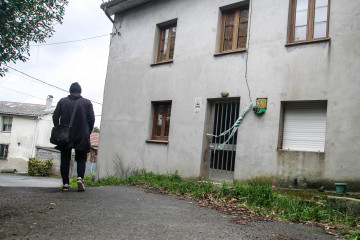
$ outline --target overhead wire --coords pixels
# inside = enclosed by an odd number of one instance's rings
[[[9,66],[6,66],[9,68],[26,76],[30,78],[40,82],[44,84],[57,89],[65,92],[68,93],[68,90],[66,90],[57,86],[48,83],[32,76],[21,71]],[[90,101],[100,105],[101,105],[103,104],[96,101],[89,98],[88,98]]]
[[[7,67],[9,68],[26,76],[40,82],[44,84],[52,87],[65,92],[69,92],[66,90],[61,88],[54,85],[48,83],[37,78],[31,76],[27,74],[12,67],[8,66]]]
[[[111,36],[111,33],[103,35],[101,35],[87,38],[75,40],[65,41],[63,42],[49,43],[34,45],[29,45],[32,46],[38,46],[36,47],[45,46],[54,45],[63,44],[77,42],[88,40],[89,40],[93,39],[107,36]]]
[[[25,95],[32,96],[30,97],[36,98],[41,100],[45,100],[45,98],[40,98],[30,94],[19,91],[9,88],[2,86],[0,86],[0,88],[2,88],[15,92]],[[96,117],[100,117],[103,115],[96,114],[98,115],[93,115]]]
[[[14,92],[15,92],[26,95],[33,97],[38,99],[45,100],[45,98],[40,98],[27,93],[22,92],[9,88],[1,86],[0,87]]]

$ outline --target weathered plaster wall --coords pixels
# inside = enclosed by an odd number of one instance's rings
[[[50,114],[39,117],[39,119],[36,117],[17,116],[13,116],[12,127],[11,132],[0,132],[0,143],[5,144],[9,144],[8,156],[7,160],[0,160],[0,169],[3,168],[9,167],[17,169],[17,171],[22,172],[27,172],[27,162],[30,157],[35,157],[36,151],[36,146],[49,147],[54,147],[49,141],[51,130],[52,125],[51,118],[51,114]]]
[[[117,26],[121,20],[121,36],[114,36],[111,41],[108,69],[105,87],[104,102],[101,127],[102,131],[100,142],[98,172],[100,178],[115,173],[114,159],[121,159],[125,165],[161,173],[178,171],[184,177],[199,177],[201,173],[201,163],[204,151],[203,147],[207,99],[220,98],[220,91],[228,91],[231,97],[241,97],[240,107],[242,112],[250,101],[245,80],[245,66],[246,52],[214,57],[217,50],[218,42],[220,7],[240,1],[229,0],[215,1],[206,0],[192,1],[167,0],[154,2],[125,13],[123,17],[116,16]],[[360,2],[354,0],[348,1],[346,5],[338,1],[331,1],[329,41],[304,45],[286,46],[289,2],[280,0],[270,1],[253,0],[248,50],[248,79],[253,101],[257,98],[264,97],[268,98],[267,113],[261,117],[257,117],[251,111],[247,114],[239,129],[236,161],[234,177],[240,180],[247,180],[262,176],[276,182],[281,182],[290,185],[297,179],[311,179],[319,184],[327,184],[331,181],[359,181],[360,166],[359,161],[360,130],[357,126],[360,111],[355,108],[360,101],[359,60],[360,43],[355,40],[360,38]],[[294,101],[297,100],[328,100],[325,154],[284,152],[277,149],[281,101]],[[171,122],[168,145],[145,142],[150,137],[152,114],[150,101],[172,100]],[[173,64],[152,66],[157,49],[156,24],[177,18],[177,31]],[[194,99],[198,97],[202,98],[202,106],[199,114],[194,114]]]
[[[50,139],[51,132],[53,125],[52,118],[52,114],[49,114],[41,116],[38,122],[37,128],[36,135],[35,145],[43,147],[55,147],[55,145],[51,144],[49,139]]]
[[[27,172],[27,162],[28,158],[32,156],[32,150],[34,141],[34,137],[36,124],[35,118],[24,117],[14,116],[12,123],[12,128],[11,132],[1,132],[0,137],[0,142],[5,144],[9,144],[8,155],[8,160],[0,160],[0,168],[8,167],[12,167],[16,169],[21,172]]]

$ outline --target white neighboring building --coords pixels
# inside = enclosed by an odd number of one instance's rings
[[[275,0],[271,1],[255,0],[112,0],[100,5],[106,14],[114,17],[114,32],[120,31],[112,36],[105,87],[97,171],[100,178],[118,174],[122,168],[141,168],[158,173],[169,173],[177,171],[184,177],[200,179],[250,181],[256,178],[269,180],[278,185],[288,187],[318,187],[324,185],[327,189],[334,188],[334,182],[348,182],[348,189],[360,191],[360,111],[358,106],[360,102],[360,1],[312,0]],[[223,150],[214,151],[225,139],[208,138],[207,133],[218,134],[230,127],[238,116],[248,105],[251,100],[256,104],[257,97],[265,99],[266,113],[260,117],[249,111],[240,126],[237,134],[228,142]]]
[[[0,101],[0,169],[15,169],[19,172],[27,172],[27,162],[29,158],[35,157],[39,149],[53,149],[54,145],[49,142],[51,131],[53,125],[52,120],[52,115],[54,110],[51,105],[52,103],[52,96],[48,96],[46,105],[42,105],[23,103],[10,102]]]

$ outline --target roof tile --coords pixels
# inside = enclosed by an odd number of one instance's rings
[[[46,114],[53,113],[54,109],[53,107],[51,110],[45,110],[47,106],[38,104],[20,103],[14,102],[0,101],[0,114],[16,115],[25,116],[40,116]]]

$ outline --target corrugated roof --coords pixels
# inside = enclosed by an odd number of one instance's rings
[[[16,115],[27,116],[40,116],[46,114],[53,113],[54,109],[53,107],[51,110],[45,110],[47,106],[38,104],[20,103],[14,102],[0,101],[0,114]]]
[[[106,2],[102,4],[101,4],[100,8],[104,10],[109,14],[112,15],[119,12],[123,12],[130,9],[137,7],[143,4],[154,0],[110,0]]]

